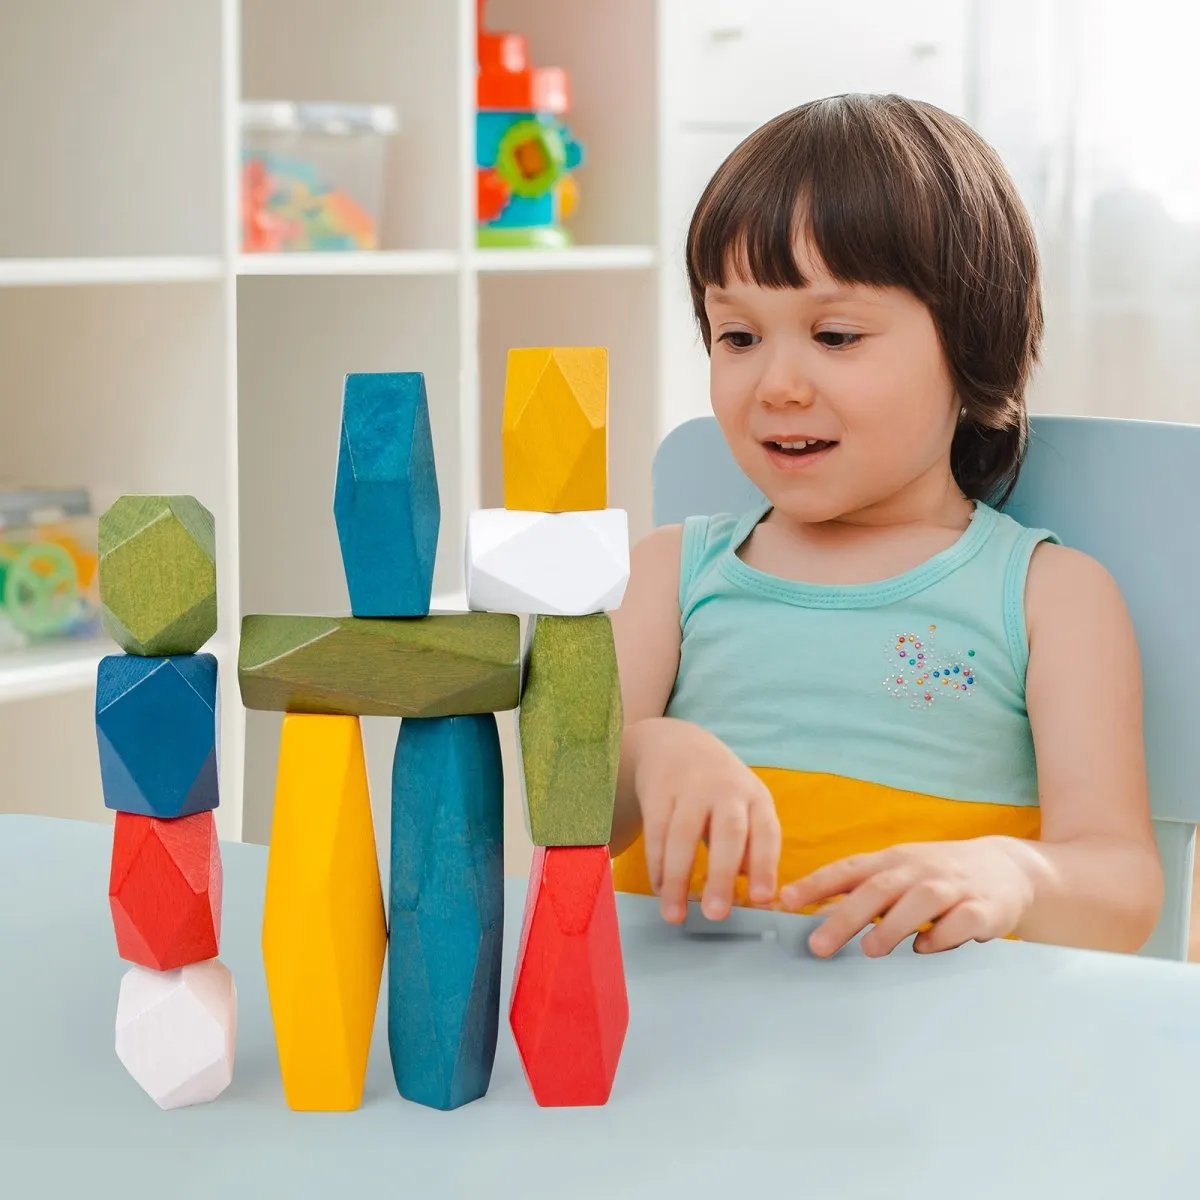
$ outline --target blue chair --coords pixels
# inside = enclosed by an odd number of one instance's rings
[[[1004,509],[1024,524],[1051,528],[1067,543],[1095,557],[1111,572],[1124,593],[1139,640],[1145,682],[1145,732],[1152,813],[1166,880],[1166,896],[1158,926],[1140,954],[1178,960],[1186,960],[1196,832],[1200,807],[1200,426],[1102,418],[1033,417],[1030,449],[1018,485]],[[745,511],[763,499],[736,464],[713,418],[697,418],[674,429],[658,447],[653,466],[653,524],[680,523],[687,515]]]

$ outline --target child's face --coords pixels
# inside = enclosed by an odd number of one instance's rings
[[[707,288],[705,303],[711,330],[711,397],[714,413],[740,466],[781,513],[808,522],[875,516],[910,507],[904,497],[959,495],[951,480],[949,454],[959,406],[932,317],[918,298],[903,289],[841,284],[831,278],[815,252],[801,248],[796,258],[807,287],[767,289],[729,275],[725,289]],[[785,444],[813,439],[820,444],[805,450]]]

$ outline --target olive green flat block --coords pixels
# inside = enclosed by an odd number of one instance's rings
[[[434,613],[423,617],[387,619],[281,615],[248,615],[242,622],[238,676],[243,704],[250,709],[303,713],[413,717],[459,716],[516,709],[520,690],[520,629],[518,616],[507,613],[466,613]]]
[[[214,518],[210,512],[192,496],[128,495],[120,497],[98,520],[99,584],[102,628],[128,653],[143,656],[170,656],[196,653],[217,631],[217,607]]]
[[[540,616],[532,618],[525,660],[525,672],[518,719],[520,761],[524,783],[527,829],[535,846],[588,846],[605,844],[610,840],[623,726],[623,714],[613,632],[607,613],[583,616]]]

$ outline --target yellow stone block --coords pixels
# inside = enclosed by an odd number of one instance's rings
[[[279,752],[275,803],[268,864],[261,945],[286,1101],[295,1110],[345,1111],[360,1107],[386,948],[386,923],[359,717],[289,713],[284,717]]]
[[[608,354],[604,347],[513,348],[508,355],[502,435],[505,509],[547,512],[602,510],[608,506]]]

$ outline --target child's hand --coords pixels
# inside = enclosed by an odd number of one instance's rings
[[[717,737],[689,722],[663,719],[648,729],[638,758],[636,789],[642,814],[644,844],[650,881],[660,899],[663,919],[676,924],[684,921],[693,866],[699,842],[708,840],[708,868],[701,909],[709,919],[725,919],[732,906],[736,875],[747,872],[751,901],[767,903],[775,896],[782,835],[773,799],[765,785]]]
[[[819,956],[831,955],[872,922],[878,922],[861,940],[861,947],[868,956],[885,956],[911,934],[918,933],[913,948],[921,953],[950,949],[971,940],[984,941],[1012,933],[1033,902],[1033,884],[1006,846],[1004,837],[983,837],[969,840],[904,844],[876,853],[852,856],[828,865],[781,889],[781,903],[787,909],[796,910],[834,896],[844,897],[828,909],[828,918],[810,937],[810,949]]]

